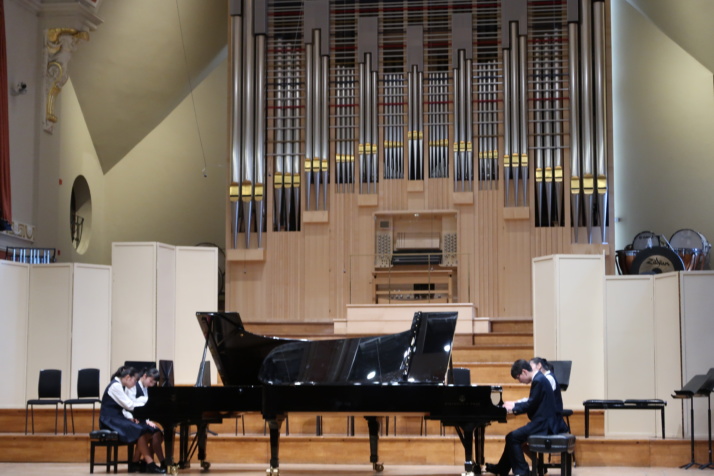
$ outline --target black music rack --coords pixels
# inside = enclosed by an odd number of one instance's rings
[[[14,247],[6,247],[5,255],[5,259],[11,261],[32,264],[41,264],[54,263],[56,260],[56,249],[54,248]]]
[[[688,469],[694,466],[698,466],[701,469],[712,466],[712,445],[711,422],[711,408],[710,399],[712,391],[714,388],[714,369],[711,369],[707,375],[699,374],[692,377],[686,385],[681,389],[674,392],[673,398],[686,399],[690,399],[690,422],[691,444],[691,459],[689,463],[680,466],[680,468]],[[709,423],[709,461],[707,465],[695,462],[695,444],[694,421],[694,406],[693,397],[703,397],[708,397],[709,404],[708,417]]]

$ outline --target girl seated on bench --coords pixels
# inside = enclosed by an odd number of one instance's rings
[[[140,423],[136,420],[127,418],[123,415],[122,410],[133,411],[135,404],[125,393],[124,388],[131,388],[136,384],[137,378],[135,368],[122,366],[116,372],[103,394],[99,419],[101,428],[112,430],[116,432],[120,441],[136,444],[147,466],[145,471],[149,473],[162,474],[166,471],[154,463],[151,455],[150,442],[153,434],[152,430],[148,425]],[[136,472],[139,468],[130,463],[129,472]]]

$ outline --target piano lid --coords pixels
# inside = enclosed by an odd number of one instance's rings
[[[240,317],[237,312],[198,312],[196,315],[204,337],[208,339],[208,343],[215,365],[224,385],[259,385],[258,375],[260,367],[264,359],[274,348],[286,343],[295,342],[301,342],[294,339],[288,339],[258,335],[246,331]]]
[[[444,384],[451,359],[451,354],[458,313],[418,312],[414,316],[411,329],[402,333],[380,336],[314,341],[295,341],[274,348],[264,360],[258,378],[262,383],[272,385],[374,384],[423,383]]]

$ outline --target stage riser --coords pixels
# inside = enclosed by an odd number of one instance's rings
[[[229,436],[242,435],[244,425],[246,436],[263,436],[265,427],[263,417],[258,413],[251,413],[240,416],[244,420],[231,418],[210,426],[211,430],[221,436]],[[316,435],[316,414],[307,414],[295,413],[289,415],[289,430],[291,436],[309,437]],[[24,434],[24,410],[0,410],[0,436],[4,433],[17,433]],[[396,416],[396,436],[413,437],[422,436],[422,418],[417,416]],[[347,437],[347,416],[322,415],[322,431],[324,436]],[[37,435],[47,436],[54,433],[54,413],[46,410],[35,410],[35,431]],[[506,424],[495,423],[487,427],[487,435],[503,435],[527,423],[527,417],[524,415],[510,416]],[[75,410],[75,427],[77,436],[88,434],[92,427],[91,410]],[[592,411],[590,417],[590,431],[592,436],[604,436],[604,413],[600,411]],[[578,436],[584,435],[584,413],[579,411],[571,417],[571,430]],[[354,419],[354,429],[355,437],[367,436],[368,432],[366,420],[357,415]],[[426,420],[426,436],[441,435],[440,421]],[[390,415],[388,425],[389,437],[394,436],[395,418]],[[61,411],[57,433],[62,434],[62,415]],[[382,419],[382,435],[386,432],[387,426]],[[447,435],[454,435],[454,429],[447,428]],[[71,436],[71,423],[68,421],[68,431]],[[285,434],[287,425],[283,424],[282,433]],[[95,419],[95,427],[99,424]]]
[[[533,347],[533,338],[532,334],[518,333],[490,333],[486,334],[475,334],[473,337],[473,344],[477,346],[486,345],[528,345],[531,351]]]
[[[532,338],[533,328],[533,324],[532,319],[517,320],[495,319],[490,320],[491,326],[491,332],[496,333],[516,333],[529,334]]]
[[[463,362],[504,362],[512,364],[516,359],[530,359],[533,355],[533,345],[510,345],[500,344],[492,346],[476,346],[469,348],[461,348],[457,347],[453,350],[452,355],[454,362],[458,365]],[[500,381],[504,381],[510,378],[510,367],[508,372],[501,376]]]
[[[635,440],[589,439],[579,438],[576,443],[576,458],[579,466],[676,467],[690,461],[690,442],[685,440]],[[369,446],[367,437],[289,437],[281,438],[280,463],[361,464],[369,467]],[[87,436],[36,436],[0,435],[0,462],[89,462],[89,441]],[[463,449],[457,437],[386,437],[380,439],[379,458],[388,466],[392,464],[463,465]],[[208,436],[208,460],[215,463],[267,464],[269,457],[269,442],[267,437]],[[503,437],[487,437],[485,448],[487,461],[494,461],[500,456],[503,446]],[[696,441],[695,459],[700,462],[708,461],[708,445],[706,441]],[[104,456],[97,453],[97,459]]]

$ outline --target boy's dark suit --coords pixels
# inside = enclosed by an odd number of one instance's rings
[[[505,447],[501,459],[495,468],[497,474],[507,475],[512,468],[514,475],[529,475],[529,467],[524,457],[523,445],[531,434],[553,434],[565,432],[567,428],[562,418],[558,413],[555,394],[548,379],[541,372],[536,372],[531,383],[530,393],[527,401],[516,403],[513,410],[514,414],[526,413],[530,419],[529,423],[522,427],[509,433],[506,437]]]

